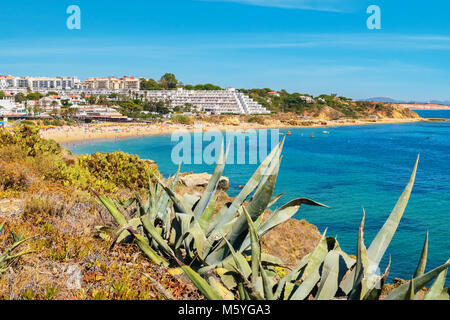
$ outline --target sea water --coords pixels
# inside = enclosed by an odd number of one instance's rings
[[[428,271],[446,262],[450,255],[450,122],[420,123],[291,129],[292,135],[286,137],[283,158],[274,194],[285,193],[278,206],[298,197],[306,197],[330,206],[325,208],[302,206],[294,218],[304,219],[317,226],[322,233],[328,228],[327,235],[336,236],[344,251],[355,255],[359,227],[362,217],[363,207],[366,212],[365,241],[367,248],[388,217],[409,180],[416,158],[420,153],[420,160],[415,185],[408,205],[399,227],[379,267],[384,270],[391,255],[392,259],[390,279],[397,277],[408,279],[413,275],[420,257],[426,233],[429,231]],[[117,140],[95,141],[66,145],[76,154],[122,151],[138,155],[142,158],[156,160],[163,175],[168,176],[176,173],[177,165],[171,162],[171,152],[176,143],[171,141],[170,135]],[[231,186],[229,193],[232,197],[240,192],[238,185],[245,185],[258,165],[234,165],[226,165],[224,175],[229,177]],[[213,172],[214,165],[183,165],[182,172]]]

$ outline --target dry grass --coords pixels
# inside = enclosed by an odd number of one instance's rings
[[[163,299],[168,295],[176,299],[199,299],[198,293],[189,282],[172,275],[168,270],[152,264],[133,243],[119,246],[110,251],[110,242],[97,237],[95,227],[99,225],[112,225],[109,215],[104,212],[100,214],[104,209],[86,193],[76,191],[60,190],[53,193],[42,190],[25,195],[23,199],[23,213],[8,218],[4,233],[0,238],[0,250],[11,243],[7,235],[11,232],[19,234],[23,233],[25,237],[36,236],[23,246],[20,250],[34,250],[35,253],[22,257],[14,262],[0,278],[0,299],[56,299],[60,300],[85,299]],[[168,291],[162,293],[161,287]],[[5,220],[0,217],[0,223]],[[154,286],[155,282],[161,286]]]

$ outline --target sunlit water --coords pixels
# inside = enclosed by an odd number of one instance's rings
[[[354,254],[356,250],[357,235],[362,216],[362,206],[366,211],[365,239],[367,247],[387,218],[407,183],[417,156],[421,155],[415,186],[409,203],[397,232],[381,264],[383,270],[392,256],[390,279],[397,277],[409,279],[414,272],[420,256],[426,232],[430,232],[427,271],[446,262],[450,257],[450,162],[450,122],[430,123],[398,124],[320,128],[292,129],[292,135],[287,137],[283,153],[283,158],[275,193],[286,192],[280,204],[298,197],[307,197],[327,205],[331,208],[302,207],[296,216],[318,226],[320,233],[328,229],[328,235],[336,236],[345,252]],[[178,166],[171,162],[171,154],[174,144],[169,135],[118,140],[98,141],[67,145],[75,154],[122,151],[138,155],[142,158],[155,160],[165,177],[174,174]],[[244,185],[256,169],[257,165],[227,165],[224,174],[230,178],[231,188],[228,193],[233,196],[239,192],[238,185]],[[181,171],[206,172],[212,173],[215,167],[204,165],[184,165]]]

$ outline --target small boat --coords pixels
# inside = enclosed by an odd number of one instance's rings
[[[327,131],[323,131],[324,134],[329,134],[329,132]]]
[[[311,138],[315,138],[314,134],[311,134]]]
[[[246,130],[242,130],[242,131],[240,132],[244,134],[248,132]]]
[[[287,135],[291,135],[292,133],[290,131],[285,134]]]

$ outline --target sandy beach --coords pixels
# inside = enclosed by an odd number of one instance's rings
[[[141,124],[137,123],[117,124],[106,123],[100,124],[85,124],[77,126],[51,127],[45,127],[41,129],[41,135],[43,138],[52,139],[60,143],[79,142],[88,140],[111,139],[116,139],[158,135],[170,134],[178,130],[186,130],[191,132],[200,130],[205,131],[247,130],[250,129],[281,129],[334,127],[340,126],[370,125],[421,122],[428,122],[437,120],[419,119],[392,119],[370,120],[326,120],[314,119],[311,125],[296,126],[289,124],[280,123],[273,125],[265,125],[254,123],[241,123],[238,125],[218,125],[213,123],[203,122],[194,125],[172,124]]]

